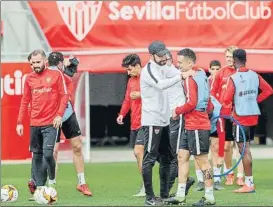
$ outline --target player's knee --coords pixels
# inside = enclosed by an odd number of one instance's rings
[[[82,143],[80,137],[80,136],[73,138],[70,140],[71,142],[72,149],[74,154],[78,156],[80,156],[82,152]]]
[[[230,144],[225,144],[224,151],[227,153],[231,152],[232,148]]]
[[[183,163],[187,162],[187,160],[186,160],[184,155],[182,153],[178,153],[177,157],[178,161],[178,162]]]
[[[135,147],[134,152],[135,157],[138,158],[143,157],[144,151],[144,149],[141,149],[137,147]]]
[[[208,154],[203,154],[201,155],[197,155],[196,154],[195,159],[199,167],[203,166],[209,163],[208,156]]]
[[[43,156],[42,152],[33,152],[33,159],[36,160],[42,160]]]
[[[211,150],[215,153],[218,153],[219,149],[219,148],[218,144],[213,144],[211,149],[213,149]]]
[[[76,143],[78,144],[74,144],[72,148],[73,149],[73,153],[76,155],[81,155],[82,151],[82,147],[81,143]]]
[[[54,159],[53,153],[54,155],[53,150],[49,149],[45,149],[44,151],[43,149],[43,156],[45,160],[49,160]]]

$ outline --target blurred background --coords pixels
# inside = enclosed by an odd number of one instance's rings
[[[53,51],[62,51],[66,56],[73,55],[80,60],[79,71],[74,77],[75,91],[73,99],[83,134],[85,157],[88,162],[91,158],[90,150],[105,147],[113,149],[126,148],[129,141],[130,125],[130,118],[128,114],[125,120],[125,124],[121,126],[115,122],[124,97],[128,78],[126,72],[121,66],[122,58],[129,53],[136,53],[140,55],[144,67],[149,58],[147,47],[154,40],[162,40],[173,53],[174,59],[178,50],[187,47],[193,48],[197,54],[197,64],[202,68],[207,69],[211,60],[218,60],[225,66],[224,52],[227,47],[233,45],[246,49],[248,54],[247,67],[259,72],[273,87],[273,1],[253,1],[249,2],[239,1],[176,1],[109,1],[105,2],[101,1],[48,1],[1,1],[1,137],[2,145],[1,154],[2,160],[27,160],[31,158],[29,150],[29,138],[28,119],[24,121],[25,130],[23,139],[17,135],[15,129],[25,77],[31,70],[27,61],[27,56],[35,49],[43,49],[47,54]],[[272,96],[260,105],[262,113],[253,143],[260,146],[273,145],[273,98]],[[61,148],[63,152],[63,159],[71,159],[69,154],[70,144],[63,138]]]

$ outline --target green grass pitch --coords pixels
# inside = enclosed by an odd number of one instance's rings
[[[139,190],[141,183],[141,179],[138,173],[136,163],[107,163],[103,164],[86,164],[86,179],[91,188],[93,193],[93,197],[86,197],[76,191],[77,178],[73,164],[59,164],[59,169],[57,179],[57,190],[59,195],[59,199],[56,205],[95,206],[143,206],[144,202],[144,198],[136,198],[132,196]],[[253,166],[254,168],[254,180],[256,184],[256,193],[248,194],[235,194],[231,192],[238,186],[225,187],[225,190],[215,192],[217,206],[269,206],[273,205],[273,165],[272,160],[254,160]],[[19,190],[19,199],[13,203],[5,203],[5,205],[24,206],[39,205],[34,202],[29,202],[28,199],[30,195],[28,191],[27,184],[30,173],[30,165],[25,164],[21,165],[1,165],[1,185],[8,184],[14,185]],[[187,204],[191,205],[202,197],[203,192],[195,192],[192,188],[187,198]],[[158,166],[157,163],[153,170],[154,189],[157,196],[159,191]],[[191,163],[191,175],[194,176],[194,170],[192,160]],[[176,188],[171,191],[175,192]]]

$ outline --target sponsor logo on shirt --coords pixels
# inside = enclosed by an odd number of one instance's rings
[[[33,89],[33,93],[48,93],[52,91],[52,88],[50,87],[43,87],[45,88],[37,89]]]

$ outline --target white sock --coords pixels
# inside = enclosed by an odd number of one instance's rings
[[[245,184],[249,187],[253,187],[254,185],[253,176],[245,176]]]
[[[214,173],[214,175],[220,175],[221,173],[221,168],[213,167]],[[214,182],[218,182],[216,181],[220,182],[221,181],[221,177],[214,177]]]
[[[198,182],[204,182],[203,175],[203,174],[202,170],[198,169],[200,170],[196,170],[196,174]]]
[[[178,197],[185,197],[186,185],[186,183],[181,184],[180,182],[178,185],[178,187],[176,195]]]
[[[213,191],[213,187],[212,186],[210,187],[205,187],[205,198],[209,199],[210,200],[215,200]]]
[[[56,180],[54,179],[55,180],[50,180],[49,178],[48,183],[49,185],[56,184]]]
[[[237,178],[243,178],[244,176],[244,174],[242,173],[237,173]]]
[[[86,184],[84,173],[79,173],[78,176],[78,183],[81,185]]]

